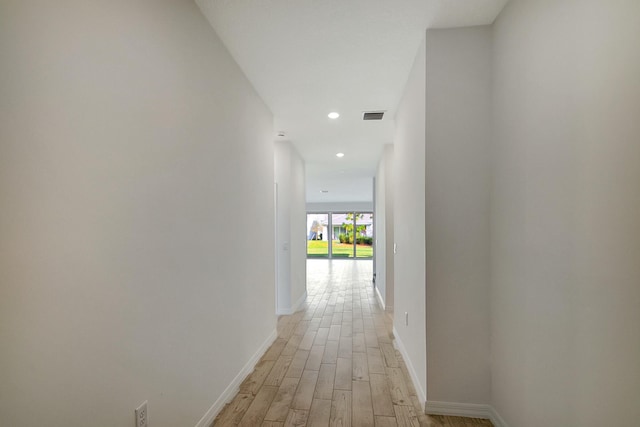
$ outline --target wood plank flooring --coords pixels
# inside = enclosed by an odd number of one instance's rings
[[[281,316],[278,321],[278,338],[243,383],[238,394],[215,419],[213,426],[260,426],[282,427],[286,426],[397,427],[409,426],[450,427],[493,426],[488,420],[454,417],[424,415],[402,358],[393,345],[391,317],[379,307],[371,282],[373,262],[366,260],[308,260],[307,301],[302,310],[290,316]]]

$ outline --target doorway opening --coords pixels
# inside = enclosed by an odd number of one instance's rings
[[[373,258],[374,245],[373,212],[316,212],[307,214],[307,258],[346,258],[369,259]]]

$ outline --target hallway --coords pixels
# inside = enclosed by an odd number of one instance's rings
[[[380,309],[371,284],[373,261],[333,260],[307,260],[307,303],[302,310],[290,316],[281,316],[278,321],[278,338],[262,358],[254,371],[241,385],[239,394],[219,414],[213,425],[218,426],[420,426],[492,426],[488,420],[423,415],[404,363],[392,344],[392,319]]]

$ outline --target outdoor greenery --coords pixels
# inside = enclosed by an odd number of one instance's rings
[[[372,245],[373,243],[373,238],[368,236],[358,236],[356,239],[356,243],[359,245]],[[353,237],[350,235],[346,235],[348,234],[341,233],[339,236],[339,242],[344,244],[348,243],[349,244],[353,244]]]
[[[357,224],[358,220],[362,220],[364,218],[364,214],[360,213],[348,213],[344,219],[348,222],[343,222],[342,226],[346,231],[346,238],[344,243],[353,243],[354,239],[354,226],[353,221],[355,216],[356,221],[356,225],[355,234],[356,240],[361,235],[365,233],[366,229],[366,225],[361,224],[359,225]]]
[[[373,247],[370,245],[366,245],[356,244],[356,257],[372,257],[373,255]]]
[[[328,241],[311,240],[307,240],[307,255],[328,255]]]
[[[332,227],[333,231],[327,237],[337,239],[332,241],[332,257],[336,258],[345,257],[354,258],[354,241],[355,243],[355,257],[362,258],[368,258],[373,256],[373,238],[367,235],[367,227],[372,225],[371,223],[373,215],[370,213],[353,212],[334,216],[334,220],[341,217],[345,219],[339,227],[337,224],[340,220],[336,220]],[[325,226],[322,221],[327,221],[326,214],[323,220],[320,216],[314,217],[310,229],[307,245],[307,255],[310,257],[327,257],[329,252],[329,242],[323,239],[322,234]],[[366,221],[364,215],[368,215]]]
[[[356,242],[359,245],[367,245],[371,246],[373,243],[373,239],[372,237],[364,236],[358,236]]]
[[[324,256],[328,255],[328,241],[311,240],[307,240],[307,254],[311,256]],[[353,256],[353,244],[340,243],[339,241],[333,241],[333,257],[346,257]],[[356,244],[356,249],[357,257],[373,257],[373,249],[371,245]]]

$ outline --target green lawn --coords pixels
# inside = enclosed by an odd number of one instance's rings
[[[307,240],[307,254],[316,256],[321,255],[328,255],[328,241],[311,240]]]
[[[361,257],[372,257],[373,255],[373,247],[370,245],[358,245],[357,243],[356,248],[356,257],[360,258]]]
[[[311,256],[328,256],[328,241],[307,240],[307,254]],[[337,241],[333,241],[333,253],[334,257],[353,257],[353,245],[340,243]],[[372,257],[373,253],[373,247],[369,245],[356,245],[356,251],[357,257]]]

